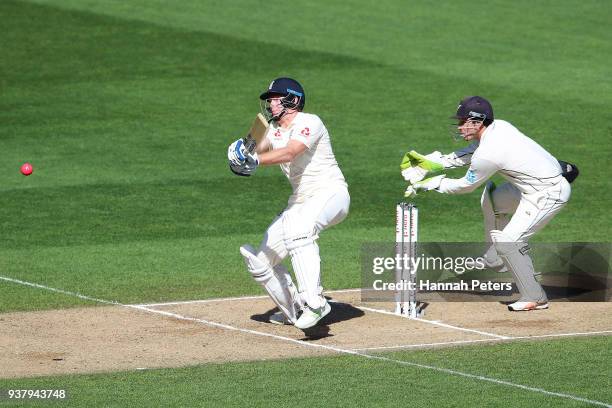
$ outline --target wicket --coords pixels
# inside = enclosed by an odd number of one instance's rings
[[[415,258],[416,254],[418,235],[418,209],[413,203],[399,202],[396,207],[396,254],[403,258],[405,254],[408,259]],[[420,315],[416,298],[416,275],[417,271],[410,262],[406,265],[399,262],[396,266],[396,283],[410,284],[408,289],[396,290],[396,304],[395,313],[401,315],[415,318]]]

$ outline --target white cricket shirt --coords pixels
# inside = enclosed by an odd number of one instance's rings
[[[289,201],[299,202],[321,190],[336,186],[348,187],[333,153],[329,133],[320,118],[316,115],[299,111],[288,128],[283,128],[275,122],[271,123],[266,135],[271,144],[273,149],[285,148],[291,139],[296,140],[306,145],[307,149],[290,163],[281,164],[280,167],[293,187],[293,194]]]
[[[492,124],[487,127],[479,142],[475,142],[463,149],[442,157],[442,162],[446,168],[452,168],[469,164],[470,166],[465,176],[460,179],[443,178],[438,191],[445,193],[465,193],[473,191],[495,173],[498,172],[524,194],[542,191],[562,181],[561,167],[557,159],[532,139],[526,136],[510,123],[502,120],[494,120]]]

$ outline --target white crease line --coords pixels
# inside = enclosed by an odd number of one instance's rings
[[[352,289],[343,289],[324,291],[324,294],[329,293],[342,293],[359,292],[363,290],[360,288],[354,288]]]
[[[415,344],[409,344],[389,346],[370,347],[360,348],[355,348],[352,350],[359,351],[384,350],[400,349],[413,348],[420,348],[438,346],[445,345],[466,344],[484,342],[494,342],[506,340],[504,339],[487,338],[489,339],[462,340],[453,341],[445,342],[423,343]]]
[[[223,302],[248,300],[265,299],[270,297],[266,295],[261,295],[259,296],[231,297],[197,300],[178,301],[170,302],[155,303],[141,304],[135,304],[134,306],[154,307],[161,306],[181,305],[186,304],[199,304],[204,303]],[[337,290],[325,291],[324,294],[357,292],[362,290],[359,288],[354,289],[343,289]]]
[[[291,338],[253,330],[245,329],[211,321],[178,315],[174,313],[152,309],[143,306],[122,304],[115,301],[110,301],[91,297],[76,293],[37,284],[0,276],[0,279],[11,282],[33,287],[52,291],[58,293],[75,296],[79,298],[123,307],[135,310],[145,311],[151,313],[163,315],[177,319],[201,323],[209,326],[256,335],[299,344],[303,346],[334,351],[339,353],[360,356],[365,358],[436,371],[448,374],[492,383],[534,392],[546,395],[558,397],[605,407],[612,408],[612,405],[600,401],[583,398],[568,394],[553,392],[540,388],[527,386],[493,378],[471,374],[459,371],[406,361],[389,358],[377,355],[370,355],[358,351],[320,344],[308,342]]]
[[[145,306],[135,305],[121,305],[125,307],[174,318],[179,320],[190,321],[228,330],[272,338],[280,340],[293,342],[298,344],[341,352],[342,349],[337,349],[333,346],[329,346],[313,343],[308,343],[301,340],[291,338],[258,331],[255,330],[245,329],[208,320],[190,317],[166,311],[154,309]],[[359,354],[356,352],[351,352],[351,354]]]
[[[512,339],[524,339],[537,338],[560,337],[585,336],[599,334],[611,334],[612,330],[605,330],[603,331],[586,332],[566,333],[562,333],[554,334],[554,333],[542,335],[526,336],[517,336]]]
[[[612,405],[607,403],[595,400],[591,400],[572,395],[548,391],[544,389],[535,387],[531,387],[506,381],[500,380],[493,378],[475,375],[454,370],[410,362],[388,358],[380,356],[375,356],[366,354],[358,353],[358,355],[368,358],[378,359],[382,361],[393,362],[398,364],[418,367],[460,376],[512,387],[518,388],[551,396],[555,396],[568,399],[605,407],[612,408]]]
[[[154,307],[165,306],[179,305],[188,304],[201,304],[206,303],[225,302],[234,301],[249,300],[269,298],[269,296],[263,295],[259,296],[254,296],[234,297],[220,298],[197,300],[178,301],[172,302],[153,303],[147,304],[135,304],[130,306]]]
[[[403,318],[415,321],[452,329],[457,330],[474,333],[485,336],[501,339],[512,339],[515,337],[500,335],[496,334],[482,331],[455,326],[444,323],[438,321],[434,321],[421,318],[414,318],[406,316],[400,316],[392,312],[384,310],[371,308],[367,307],[354,305],[354,307],[367,311],[384,314],[395,316],[399,318]]]
[[[420,348],[444,345],[465,344],[485,342],[500,342],[514,340],[548,338],[569,337],[588,336],[602,334],[612,334],[612,330],[607,331],[582,332],[568,333],[563,333],[526,336],[517,336],[507,339],[498,339],[494,338],[488,339],[481,339],[463,340],[444,342],[431,343],[409,344],[389,346],[369,347],[352,349],[357,351],[378,350],[405,349],[408,348]]]
[[[106,304],[124,306],[124,305],[118,302],[95,298],[83,295],[77,292],[72,292],[54,288],[34,283],[24,281],[8,277],[0,276],[0,280],[6,281],[32,287],[46,290],[57,293],[79,298],[85,300]]]

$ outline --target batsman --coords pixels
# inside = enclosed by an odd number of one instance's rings
[[[529,311],[549,308],[547,296],[536,277],[533,264],[528,252],[528,240],[564,208],[571,195],[570,183],[578,176],[577,166],[559,161],[541,146],[507,121],[495,119],[492,106],[486,99],[478,96],[471,96],[462,100],[452,118],[458,122],[452,129],[456,137],[472,143],[463,149],[444,155],[437,151],[427,155],[422,155],[414,151],[407,152],[400,167],[404,178],[411,183],[405,193],[406,197],[413,197],[420,191],[434,190],[441,193],[458,194],[471,192],[487,181],[481,199],[481,206],[484,218],[485,241],[490,244],[484,256],[486,265],[501,272],[511,271],[521,296],[516,302],[507,305],[510,311]],[[450,179],[443,174],[435,175],[445,170],[464,166],[470,166],[462,179]],[[488,179],[497,172],[508,181],[498,186]]]
[[[239,248],[248,270],[255,280],[261,284],[280,310],[270,317],[270,322],[278,324],[291,324],[300,329],[307,329],[314,326],[332,310],[323,293],[321,282],[321,262],[317,240],[322,231],[341,222],[348,215],[350,199],[346,182],[333,153],[329,133],[318,115],[303,112],[306,96],[303,88],[296,80],[289,78],[276,78],[260,96],[262,111],[270,125],[252,152],[246,145],[247,141],[239,138],[228,147],[229,166],[233,173],[242,176],[250,176],[260,165],[278,165],[291,184],[293,192],[284,211],[276,217],[268,228],[257,250],[246,244]],[[282,262],[289,255],[298,286],[294,285],[291,275]]]

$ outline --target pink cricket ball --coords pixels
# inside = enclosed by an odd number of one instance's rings
[[[31,164],[29,163],[25,163],[21,166],[20,170],[23,175],[28,176],[33,173],[33,168]]]

